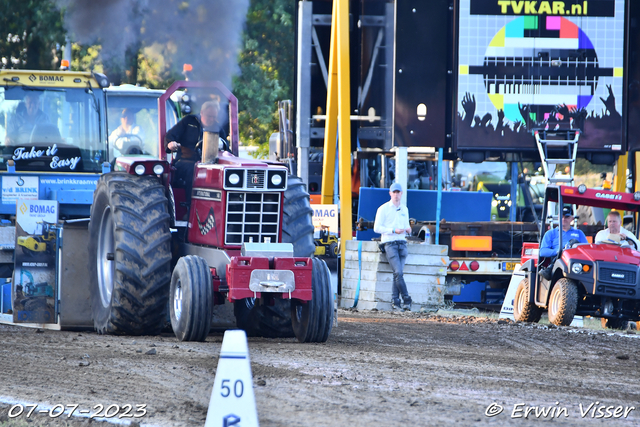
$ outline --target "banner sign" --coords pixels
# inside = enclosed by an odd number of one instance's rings
[[[311,206],[313,210],[313,216],[314,234],[315,238],[321,238],[320,233],[324,233],[338,235],[339,228],[338,227],[338,204],[312,204]]]
[[[457,119],[455,140],[458,150],[485,149],[503,149],[507,151],[536,150],[534,131],[566,132],[570,139],[579,130],[579,151],[611,151],[619,153],[624,150],[622,129],[625,21],[625,0],[512,1],[492,0],[461,0],[459,20]]]
[[[18,323],[56,323],[55,309],[56,293],[56,271],[58,202],[49,200],[29,200],[19,199],[16,203],[16,233],[15,260],[13,282],[13,322]]]
[[[39,181],[37,176],[2,176],[2,204],[14,202],[15,203],[18,199],[29,200],[37,200],[39,197]]]

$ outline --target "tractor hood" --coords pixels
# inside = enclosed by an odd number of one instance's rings
[[[623,264],[640,265],[640,252],[632,248],[619,246],[614,244],[609,244],[601,243],[599,244],[588,244],[580,245],[574,248],[563,251],[562,257],[569,266],[569,261],[577,259],[582,260],[613,262]]]
[[[218,164],[223,165],[235,167],[244,167],[248,168],[257,167],[264,167],[268,165],[264,162],[259,160],[253,159],[249,159],[241,158],[237,157],[232,154],[225,151],[221,151],[219,157]]]

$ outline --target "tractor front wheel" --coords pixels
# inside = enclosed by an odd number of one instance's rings
[[[170,299],[171,303],[170,314],[172,328],[177,338],[181,341],[204,341],[209,334],[213,309],[213,291],[211,273],[208,265],[204,259],[197,256],[189,255],[179,259],[172,274],[170,290]]]
[[[548,316],[550,322],[558,326],[569,326],[572,322],[577,309],[578,295],[577,285],[575,281],[565,278],[560,278],[555,284],[551,292],[548,308]]]
[[[528,278],[524,278],[520,283],[517,288],[514,300],[513,309],[514,320],[521,322],[537,322],[541,319],[542,311],[534,302],[530,301],[530,283]]]
[[[316,258],[312,260],[313,264],[312,275],[312,300],[304,302],[297,300],[293,300],[291,304],[291,313],[293,330],[298,341],[303,342],[326,342],[333,326],[333,302],[330,271],[323,260]]]

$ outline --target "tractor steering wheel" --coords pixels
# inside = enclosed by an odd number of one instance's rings
[[[141,147],[143,147],[143,142],[140,136],[135,134],[120,134],[114,143],[114,148],[118,149],[122,154],[143,154],[143,151]]]

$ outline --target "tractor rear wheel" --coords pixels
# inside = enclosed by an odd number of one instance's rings
[[[198,256],[189,255],[180,258],[175,267],[171,278],[170,293],[171,306],[170,311],[171,325],[175,335],[181,341],[204,341],[209,334],[213,309],[213,291],[211,273],[208,265],[204,259]]]
[[[550,322],[558,326],[569,326],[572,322],[577,309],[578,295],[577,285],[574,281],[566,278],[560,278],[555,284],[551,292],[548,308],[548,316]]]
[[[312,257],[315,251],[315,244],[313,236],[314,229],[312,221],[313,210],[310,206],[310,198],[302,180],[295,176],[288,176],[287,189],[284,194],[283,209],[282,238],[283,243],[292,243],[295,257]],[[262,304],[251,297],[234,302],[234,313],[238,328],[244,329],[249,336],[258,336],[272,338],[293,337],[294,333],[291,324],[291,301],[275,297],[273,305]]]
[[[333,303],[331,283],[331,276],[328,268],[323,260],[316,258],[311,261],[313,261],[312,280],[312,300],[305,302],[297,300],[293,300],[291,304],[291,313],[293,329],[296,337],[300,342],[326,342],[333,326]]]
[[[609,318],[609,319],[605,318],[601,318],[601,326],[605,329],[625,330],[627,329],[629,325],[629,321],[626,319],[620,319],[616,318],[616,319]]]
[[[160,333],[166,318],[166,311],[169,295],[171,252],[168,205],[163,186],[155,177],[130,175],[125,173],[113,172],[101,176],[97,184],[91,209],[89,249],[90,260],[91,308],[95,329],[102,334],[152,335]]]
[[[537,322],[541,319],[542,311],[535,303],[530,301],[530,286],[529,279],[525,278],[520,283],[517,288],[514,300],[513,309],[514,320],[521,322]]]

